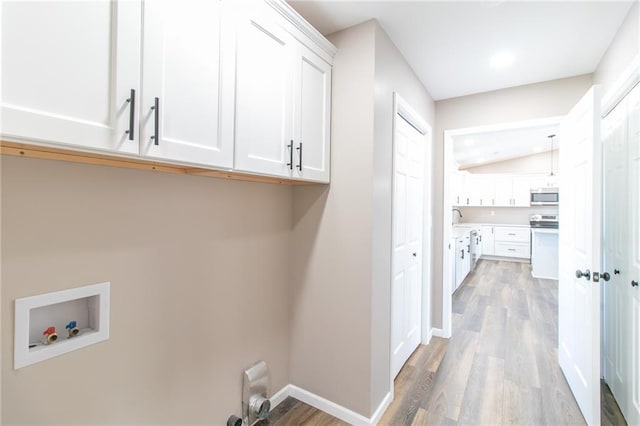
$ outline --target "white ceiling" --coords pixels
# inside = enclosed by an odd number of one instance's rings
[[[536,127],[522,128],[462,135],[452,137],[453,141],[454,158],[462,169],[475,166],[527,156],[551,150],[551,140],[547,137],[553,134],[558,135],[559,125],[546,125]],[[558,149],[560,141],[557,136],[553,138],[553,149]]]
[[[373,18],[377,19],[409,63],[434,99],[438,100],[589,73],[593,72],[631,7],[633,1],[539,1],[535,2],[483,0],[475,1],[361,1],[289,0],[290,4],[317,29],[326,35]],[[511,51],[515,56],[515,62],[509,69],[496,70],[490,67],[490,57],[501,51]]]

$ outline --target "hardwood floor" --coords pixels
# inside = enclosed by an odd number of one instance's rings
[[[531,278],[529,264],[482,260],[453,296],[453,331],[451,339],[433,338],[428,346],[420,345],[399,373],[395,381],[395,399],[380,421],[380,425],[510,425],[515,424],[538,425],[585,425],[584,420],[557,362],[557,281]],[[340,425],[345,423],[291,398],[276,409],[282,412],[268,424],[279,425]],[[602,425],[623,425],[624,419],[607,386],[602,384]]]

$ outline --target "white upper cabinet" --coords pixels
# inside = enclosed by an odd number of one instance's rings
[[[5,1],[2,5],[2,97],[1,102],[2,138],[27,142],[48,143],[125,153],[138,153],[137,114],[136,107],[139,95],[140,65],[141,2],[135,0],[116,3],[108,0],[88,1]],[[135,100],[130,98],[135,91]]]
[[[293,174],[296,178],[324,182],[329,182],[330,148],[330,110],[331,88],[331,66],[304,45],[299,45],[299,54],[296,58],[295,69],[296,93],[296,104],[294,122],[294,147],[296,151],[294,157]]]
[[[170,163],[327,183],[330,171],[330,124],[331,68],[335,47],[305,21],[283,0],[155,0],[11,1],[2,4],[2,60],[1,137],[6,140],[154,159]]]
[[[287,177],[291,176],[293,165],[291,161],[295,152],[293,137],[293,111],[294,107],[293,78],[295,52],[297,48],[295,40],[267,10],[258,12],[245,12],[240,14],[237,34],[236,69],[235,132],[235,168],[242,171]]]
[[[269,7],[239,11],[236,48],[235,97],[235,169],[247,172],[329,183],[330,161],[330,117],[331,65],[297,38],[297,30],[275,10]]]
[[[518,207],[530,207],[530,201],[531,178],[528,176],[513,176],[512,193],[512,205]]]
[[[221,66],[221,49],[228,49],[221,36],[222,18],[222,7],[220,1],[210,0],[153,0],[144,3],[143,64],[140,124],[141,134],[140,149],[143,156],[201,165],[231,168],[233,164],[233,137],[232,116],[220,107],[229,95],[221,90],[222,85],[228,83],[224,78],[230,73]],[[233,63],[222,63],[228,67]]]

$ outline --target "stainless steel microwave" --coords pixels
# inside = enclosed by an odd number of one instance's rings
[[[530,200],[530,205],[535,206],[555,206],[559,205],[559,189],[556,187],[545,187],[543,188],[531,189]]]

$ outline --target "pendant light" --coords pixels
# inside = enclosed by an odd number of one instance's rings
[[[553,138],[557,135],[553,134],[550,134],[552,135],[548,135],[548,137],[550,140],[551,147],[550,154],[550,172],[548,176],[554,176],[553,169],[553,158],[554,142]]]

